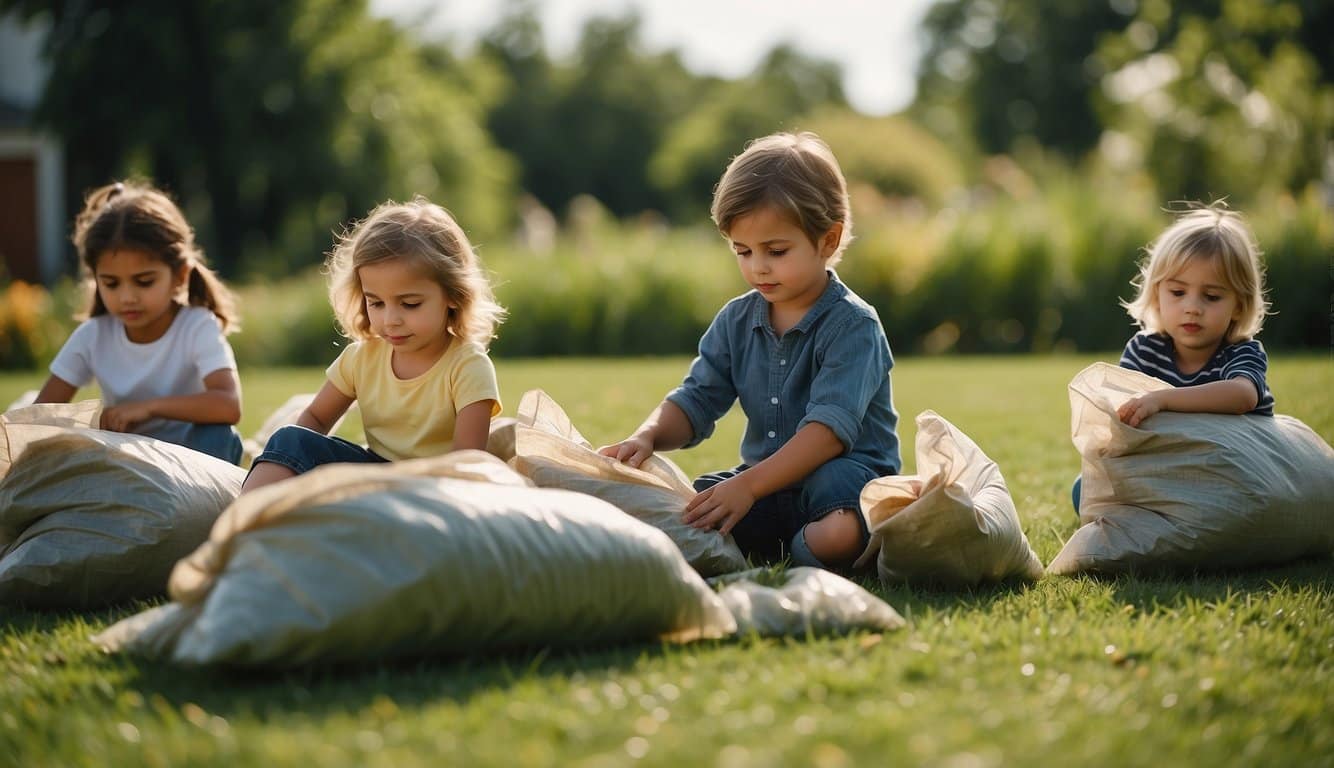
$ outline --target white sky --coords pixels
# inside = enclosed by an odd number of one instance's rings
[[[629,9],[638,8],[642,19],[641,36],[651,49],[679,48],[688,67],[698,72],[733,77],[752,71],[762,56],[780,42],[789,42],[805,53],[838,62],[843,69],[845,90],[854,108],[869,114],[884,115],[904,109],[913,99],[916,61],[920,54],[916,30],[932,0],[538,0],[537,5],[549,52],[560,58],[572,52],[584,22],[591,16],[622,15]],[[502,0],[370,0],[373,12],[413,20],[430,13],[429,31],[468,45],[500,18],[507,4]]]

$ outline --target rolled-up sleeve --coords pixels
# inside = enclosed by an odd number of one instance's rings
[[[1231,357],[1223,367],[1220,378],[1225,381],[1234,378],[1244,378],[1252,382],[1256,389],[1258,398],[1262,400],[1267,390],[1267,355],[1259,341],[1250,340],[1236,345]]]
[[[684,447],[693,447],[712,435],[716,423],[731,407],[738,395],[732,376],[731,356],[723,311],[716,317],[700,341],[698,353],[681,385],[669,393],[666,398],[684,412],[692,427],[693,437]]]
[[[828,340],[818,371],[811,384],[810,397],[805,416],[797,426],[798,430],[810,423],[817,422],[829,427],[844,446],[844,453],[851,451],[859,437],[865,415],[873,397],[888,379],[893,362],[886,338],[877,320],[873,317],[856,316],[826,336]]]

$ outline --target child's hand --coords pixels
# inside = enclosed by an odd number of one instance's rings
[[[597,452],[601,455],[611,457],[632,467],[637,468],[653,454],[654,450],[652,441],[646,437],[636,435],[617,443],[599,448]]]
[[[699,529],[717,529],[722,535],[727,535],[744,516],[748,513],[755,502],[755,498],[746,479],[740,474],[717,484],[695,496],[687,505],[682,517],[683,522]]]
[[[100,425],[102,429],[119,432],[129,432],[135,425],[151,418],[152,414],[144,403],[126,403],[106,408],[102,411]]]
[[[1137,427],[1146,419],[1164,409],[1162,392],[1169,390],[1163,390],[1148,393],[1132,399],[1123,404],[1118,410],[1118,415],[1121,421],[1132,427]]]

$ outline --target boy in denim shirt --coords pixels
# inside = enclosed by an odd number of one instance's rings
[[[789,555],[795,565],[846,568],[862,553],[870,536],[859,506],[860,489],[871,479],[900,471],[899,443],[889,375],[894,360],[876,311],[841,282],[833,270],[851,237],[851,216],[845,179],[828,146],[812,133],[779,133],[754,141],[730,163],[715,191],[712,218],[733,248],[741,274],[754,289],[728,302],[707,329],[688,374],[630,437],[599,452],[636,467],[655,452],[693,446],[710,436],[717,422],[738,398],[747,419],[739,467],[700,477],[682,519],[693,526],[732,534],[744,553],[769,562]]]

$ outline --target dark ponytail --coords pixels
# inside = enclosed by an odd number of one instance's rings
[[[153,255],[169,267],[173,276],[188,268],[188,301],[190,305],[206,307],[216,315],[225,333],[238,329],[234,295],[206,264],[204,254],[195,242],[193,230],[178,207],[165,193],[147,184],[116,182],[91,191],[86,197],[83,210],[77,215],[72,239],[83,266],[90,278],[95,275],[98,258],[104,253],[118,249],[134,249]],[[88,317],[104,314],[107,311],[94,284]]]
[[[236,314],[235,299],[233,294],[209,267],[202,263],[196,261],[192,266],[188,280],[188,304],[195,306],[201,306],[210,310],[219,320],[224,334],[239,330],[239,319]]]

